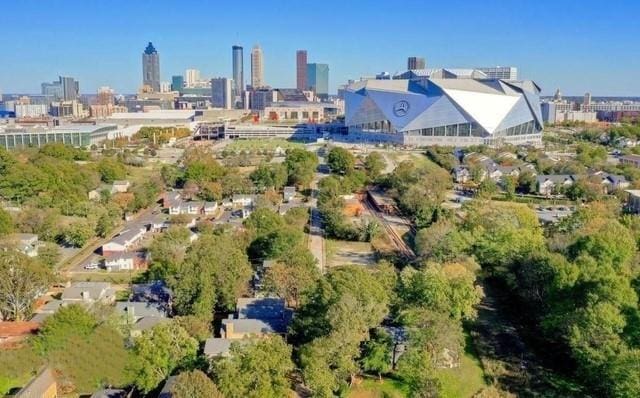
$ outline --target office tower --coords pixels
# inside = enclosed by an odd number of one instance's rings
[[[180,75],[174,75],[173,77],[172,75],[171,89],[172,91],[176,91],[181,92],[184,87],[184,77]]]
[[[254,89],[264,87],[264,74],[263,55],[263,51],[259,45],[255,45],[252,50],[251,55],[251,85]]]
[[[307,83],[308,89],[312,90],[317,96],[323,99],[328,98],[329,64],[311,63],[307,65]]]
[[[241,97],[244,86],[243,63],[243,46],[234,45],[232,48],[232,65],[233,79],[234,97]]]
[[[298,50],[296,53],[296,88],[299,90],[308,90],[307,81],[307,50]]]
[[[219,108],[230,109],[232,108],[232,80],[225,78],[212,78],[211,81],[212,103],[213,107]]]
[[[97,92],[97,104],[102,105],[113,105],[114,103],[114,90],[109,87],[100,87]]]
[[[407,61],[407,70],[425,69],[426,67],[426,63],[425,58],[419,57],[409,57]]]
[[[590,106],[591,104],[591,94],[589,93],[585,93],[584,98],[583,105],[586,106]]]
[[[517,80],[518,76],[517,69],[516,67],[505,67],[498,66],[494,67],[486,67],[474,68],[486,74],[489,79]]]
[[[62,86],[60,82],[52,82],[51,83],[45,82],[41,84],[41,93],[45,96],[51,97],[51,99],[55,100],[59,100],[63,98]]]
[[[160,92],[160,67],[159,54],[150,41],[142,55],[143,79],[143,86],[148,86],[155,92]]]
[[[163,93],[167,93],[171,91],[171,83],[167,81],[164,81],[160,82],[160,92]]]
[[[66,101],[76,100],[79,95],[79,83],[75,79],[71,77],[67,77],[59,76],[59,82],[62,89],[62,98]]]
[[[200,71],[196,69],[187,69],[185,72],[184,79],[185,84],[186,82],[186,87],[193,87],[200,79]]]

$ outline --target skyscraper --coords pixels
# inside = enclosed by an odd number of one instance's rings
[[[308,90],[307,79],[307,50],[298,50],[296,53],[296,88],[300,90]]]
[[[184,87],[184,77],[181,75],[173,75],[172,78],[171,86],[171,90],[174,91],[182,92],[182,91]]]
[[[234,97],[241,96],[244,89],[243,61],[243,46],[234,45],[232,48],[232,57],[233,79]]]
[[[97,104],[100,105],[113,105],[114,103],[114,91],[113,89],[109,87],[103,86],[98,89],[97,94]]]
[[[251,55],[251,85],[254,89],[264,87],[264,75],[263,52],[259,45],[255,45],[252,50]]]
[[[307,83],[308,89],[314,91],[317,96],[324,99],[328,98],[329,64],[311,63],[307,64],[307,68],[306,72],[307,78]]]
[[[59,82],[62,89],[62,99],[66,101],[76,100],[79,95],[79,83],[72,77],[67,77],[59,76]]]
[[[424,58],[420,57],[409,57],[407,61],[407,70],[425,69],[426,65],[426,62]]]
[[[154,92],[160,92],[160,73],[159,54],[150,41],[142,55],[143,79],[143,85],[151,87]]]
[[[196,69],[187,69],[185,72],[184,79],[185,84],[186,82],[186,87],[193,87],[200,79],[200,71]]]
[[[232,81],[227,78],[211,78],[212,101],[212,105],[217,108],[232,109]]]

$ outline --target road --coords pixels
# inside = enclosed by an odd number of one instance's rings
[[[322,221],[320,213],[317,207],[318,183],[320,179],[326,176],[328,168],[323,157],[318,152],[319,162],[318,171],[316,172],[310,185],[311,191],[311,198],[308,203],[310,210],[310,229],[309,249],[317,261],[318,267],[321,273],[325,273],[326,269],[325,241],[324,236],[324,231],[322,227]]]

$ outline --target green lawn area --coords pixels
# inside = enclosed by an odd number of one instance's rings
[[[437,373],[442,386],[441,391],[441,397],[449,398],[470,397],[483,388],[487,386],[484,379],[484,373],[479,360],[475,352],[472,341],[469,335],[465,332],[466,348],[459,368],[449,369],[439,369]]]
[[[27,343],[23,347],[12,349],[6,349],[0,350],[0,396],[7,394],[13,389],[23,387],[30,379],[37,372],[44,362],[42,357],[38,356]]]
[[[325,239],[325,253],[327,264],[327,266],[332,267],[350,264],[369,266],[376,264],[376,257],[370,242],[355,242],[329,239]]]
[[[225,149],[227,151],[235,152],[240,151],[247,151],[251,152],[260,151],[272,151],[279,147],[285,150],[295,148],[304,148],[302,144],[281,139],[251,139],[249,140],[235,140],[227,145]]]
[[[403,398],[407,396],[408,392],[401,381],[391,378],[385,378],[381,384],[377,379],[366,378],[362,382],[362,383],[354,387],[348,395],[348,398]]]

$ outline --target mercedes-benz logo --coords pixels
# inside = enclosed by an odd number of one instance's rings
[[[399,100],[401,101],[396,102],[393,107],[393,111],[394,115],[398,117],[402,117],[406,116],[410,108],[410,105],[408,101],[404,100]]]

